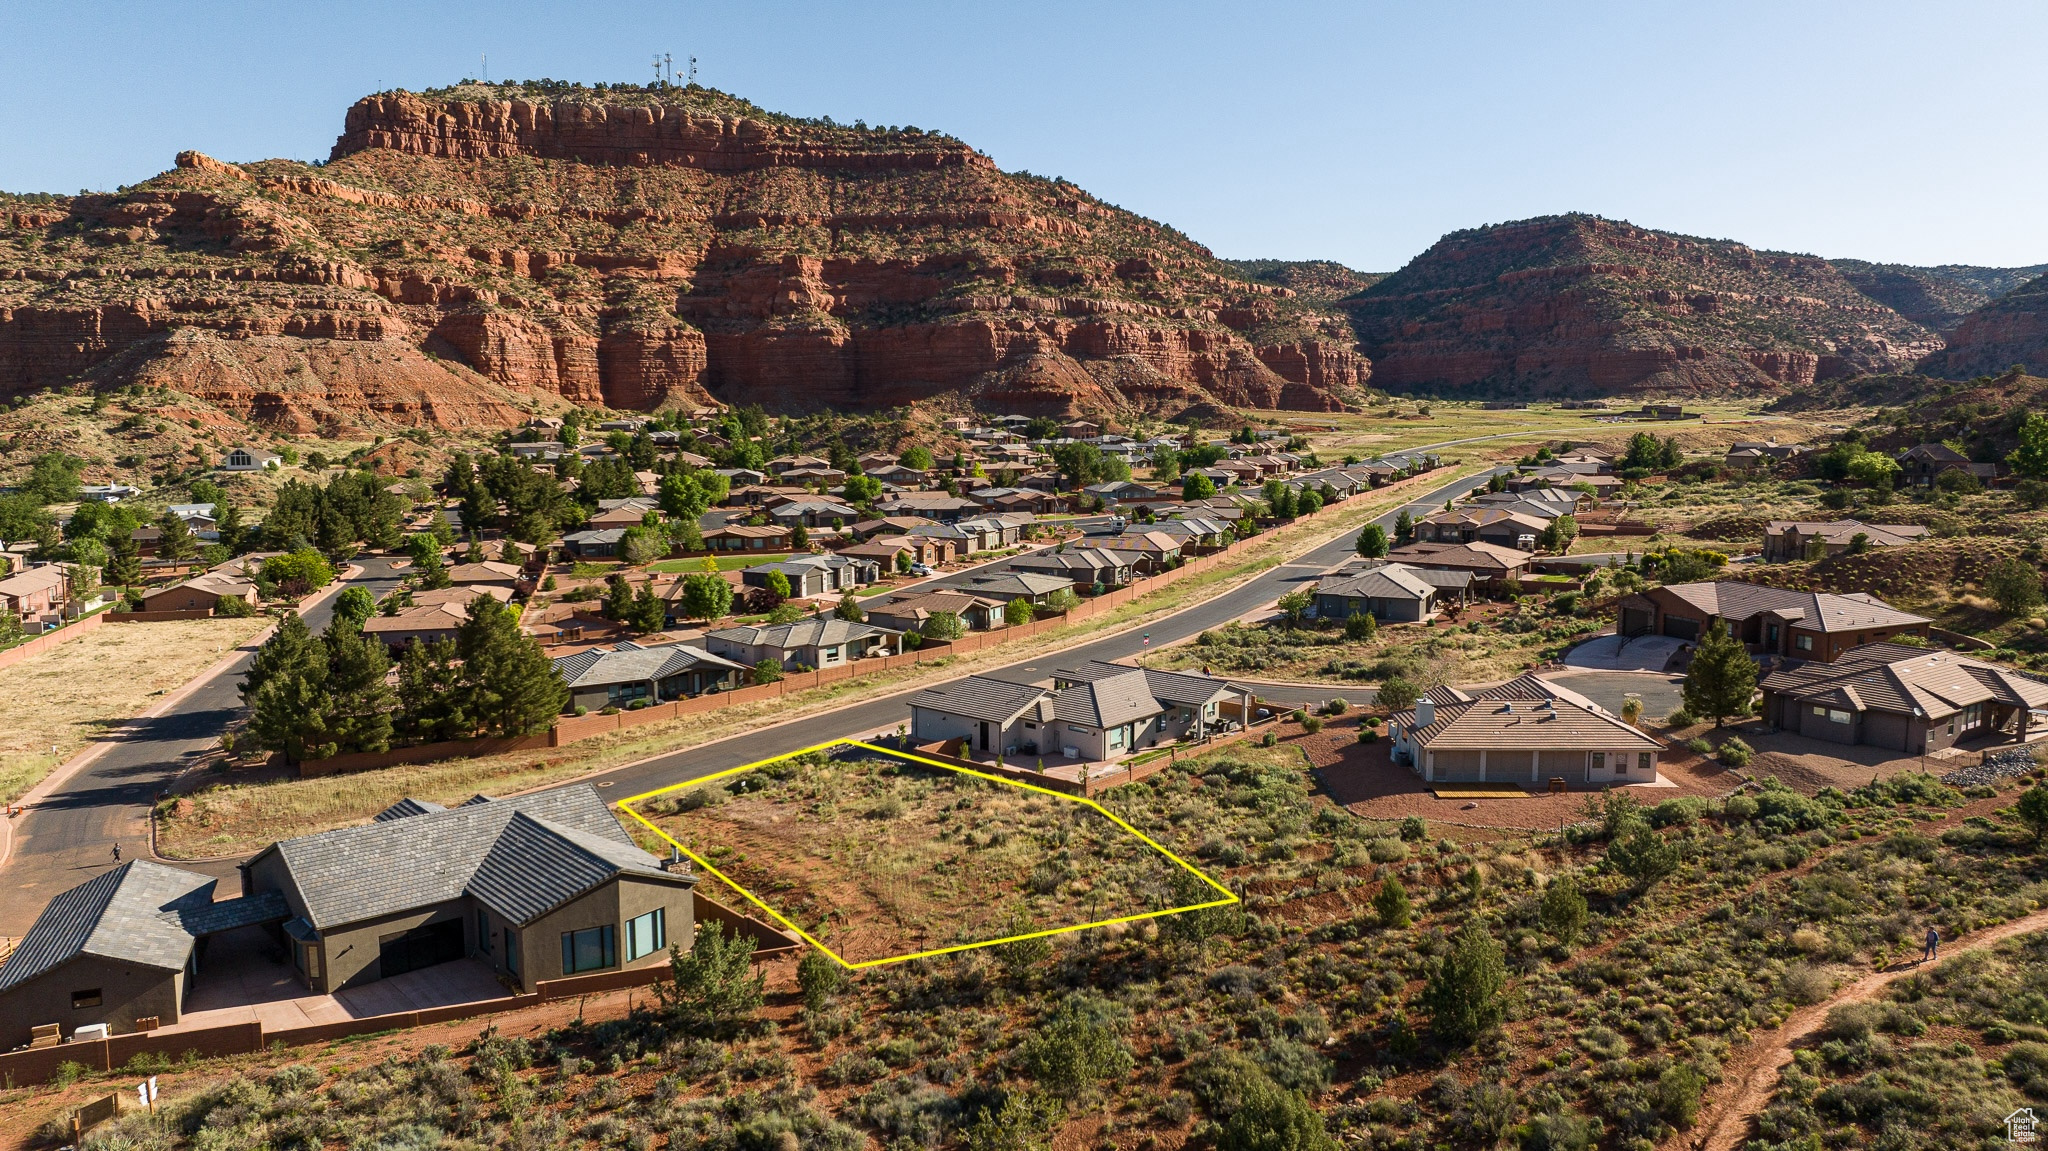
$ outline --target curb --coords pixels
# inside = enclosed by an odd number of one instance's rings
[[[241,645],[169,693],[152,708],[128,719],[99,737],[64,763],[59,765],[14,803],[24,813],[61,785],[68,782],[117,743],[126,734],[142,722],[161,717],[224,672],[237,661],[257,648],[274,633],[277,625],[273,623],[255,633]],[[340,572],[334,584],[319,594],[302,601],[293,609],[302,611],[338,593],[354,578],[363,572],[360,566],[352,564],[341,570],[350,573],[344,578]],[[14,837],[11,819],[0,819],[0,869],[11,862]],[[155,852],[155,819],[151,815],[150,854],[153,859],[160,858]]]

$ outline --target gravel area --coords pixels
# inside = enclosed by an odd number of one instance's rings
[[[1941,778],[1944,783],[1954,787],[1963,788],[1991,784],[2001,779],[2026,775],[2038,766],[2035,756],[2035,749],[2031,747],[2016,747],[1986,754],[1980,764],[1945,774]]]

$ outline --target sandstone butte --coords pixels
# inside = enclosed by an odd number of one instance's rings
[[[1903,371],[1944,346],[1941,335],[1860,292],[1837,268],[1818,257],[1758,251],[1730,241],[1694,239],[1583,214],[1516,222],[1451,233],[1395,274],[1339,302],[1352,318],[1361,350],[1373,359],[1376,387],[1455,394],[1562,395],[1768,393],[1861,373]]]
[[[236,166],[186,151],[171,170],[114,194],[0,198],[0,397],[66,383],[163,385],[289,433],[375,425],[502,428],[552,398],[628,411],[746,401],[784,412],[879,409],[956,395],[999,410],[1047,414],[1237,408],[1337,411],[1360,396],[1371,372],[1340,313],[1242,273],[1174,230],[1105,204],[1068,183],[1000,171],[988,157],[940,133],[793,120],[712,90],[467,85],[423,94],[387,92],[356,102],[326,163],[271,160]]]

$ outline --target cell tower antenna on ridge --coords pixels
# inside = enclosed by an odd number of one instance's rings
[[[687,73],[688,83],[692,85],[696,84],[697,66],[697,58],[691,55],[688,59],[688,68]]]
[[[667,81],[671,87],[673,84],[673,77],[672,56],[665,52],[662,57],[667,74]]]
[[[484,84],[489,84],[488,63],[488,58],[487,53],[481,55],[482,69],[482,76]]]
[[[656,54],[653,58],[653,67],[656,85],[660,85],[662,81],[662,58],[660,54]]]

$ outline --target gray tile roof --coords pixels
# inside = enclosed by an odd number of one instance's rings
[[[410,797],[405,797],[373,816],[375,822],[383,822],[417,815],[441,812],[447,810],[444,806]]]
[[[1073,579],[1032,572],[1005,572],[970,579],[971,590],[976,594],[1010,598],[1042,596],[1061,589],[1070,589],[1074,583]]]
[[[1097,728],[1109,728],[1157,715],[1166,709],[1151,692],[1146,673],[1143,669],[1129,668],[1123,674],[1109,675],[1096,681],[1080,683],[1057,692],[1054,697],[1056,718],[1061,721]]]
[[[1740,622],[1767,611],[1812,630],[1828,633],[1879,627],[1908,627],[1929,623],[1929,619],[1898,610],[1870,595],[1859,593],[1840,594],[1799,591],[1737,581],[1721,580],[1664,585],[1663,589],[1705,615]]]
[[[285,920],[292,914],[282,892],[270,890],[183,910],[179,914],[180,923],[186,932],[195,937],[212,934],[240,927]]]
[[[17,986],[84,954],[173,970],[182,968],[193,946],[193,937],[180,922],[180,914],[200,911],[211,903],[216,879],[143,860],[130,860],[59,895],[49,903],[0,969],[0,991]]]
[[[553,664],[561,678],[571,688],[658,681],[695,668],[706,667],[727,670],[746,670],[742,665],[699,648],[682,645],[668,645],[644,648],[623,642],[613,650],[594,649],[555,659]]]
[[[919,692],[910,701],[912,707],[919,707],[968,718],[1006,723],[1051,693],[1036,685],[1011,683],[982,676],[969,676],[963,679]]]
[[[281,841],[270,848],[283,858],[304,901],[306,917],[321,930],[452,900],[463,895],[478,867],[515,815],[522,814],[607,840],[623,848],[638,851],[591,784],[583,784]]]
[[[831,617],[822,617],[802,620],[783,625],[734,627],[707,632],[707,637],[742,645],[780,648],[784,649],[811,646],[827,646],[891,633],[884,629]]]
[[[1180,706],[1199,706],[1233,692],[1244,692],[1249,690],[1226,680],[1212,676],[1147,669],[1143,669],[1150,692],[1159,702]],[[1091,661],[1071,669],[1061,669],[1056,673],[1060,679],[1084,682],[1091,682],[1122,675],[1134,670],[1128,665],[1099,661]]]
[[[1435,594],[1436,585],[1422,577],[1418,571],[1397,563],[1390,563],[1349,577],[1327,581],[1316,587],[1317,594],[1346,598],[1355,597],[1387,599],[1428,600]]]
[[[653,858],[635,847],[522,813],[515,813],[477,866],[467,888],[470,894],[515,923],[526,924],[623,872],[658,877],[667,875]]]

